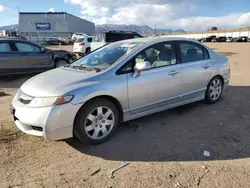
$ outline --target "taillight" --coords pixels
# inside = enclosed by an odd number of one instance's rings
[[[84,46],[86,44],[84,43],[79,43],[79,46]]]

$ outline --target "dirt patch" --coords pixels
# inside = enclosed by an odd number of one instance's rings
[[[239,54],[238,53],[230,52],[218,52],[219,54],[229,57],[235,55]]]
[[[17,132],[10,131],[12,130],[7,130],[3,128],[0,128],[0,144],[10,143],[16,140],[22,136],[20,135],[24,134],[19,131]],[[2,124],[1,127],[3,126]]]

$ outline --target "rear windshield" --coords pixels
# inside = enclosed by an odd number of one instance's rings
[[[80,38],[76,40],[76,43],[80,43],[84,41],[84,38]]]

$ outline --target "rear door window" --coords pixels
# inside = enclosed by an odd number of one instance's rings
[[[189,42],[180,42],[179,45],[180,51],[180,55],[181,63],[185,63],[189,62],[198,61],[206,59],[210,58],[209,57],[207,50],[203,47],[195,43]]]
[[[12,51],[10,46],[9,43],[0,43],[0,52],[11,52]]]

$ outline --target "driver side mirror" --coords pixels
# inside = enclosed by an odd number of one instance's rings
[[[134,78],[139,77],[142,71],[150,70],[152,68],[151,64],[147,61],[143,61],[141,62],[137,62],[134,68]]]
[[[40,51],[41,53],[45,53],[46,51],[46,50],[43,46]]]

